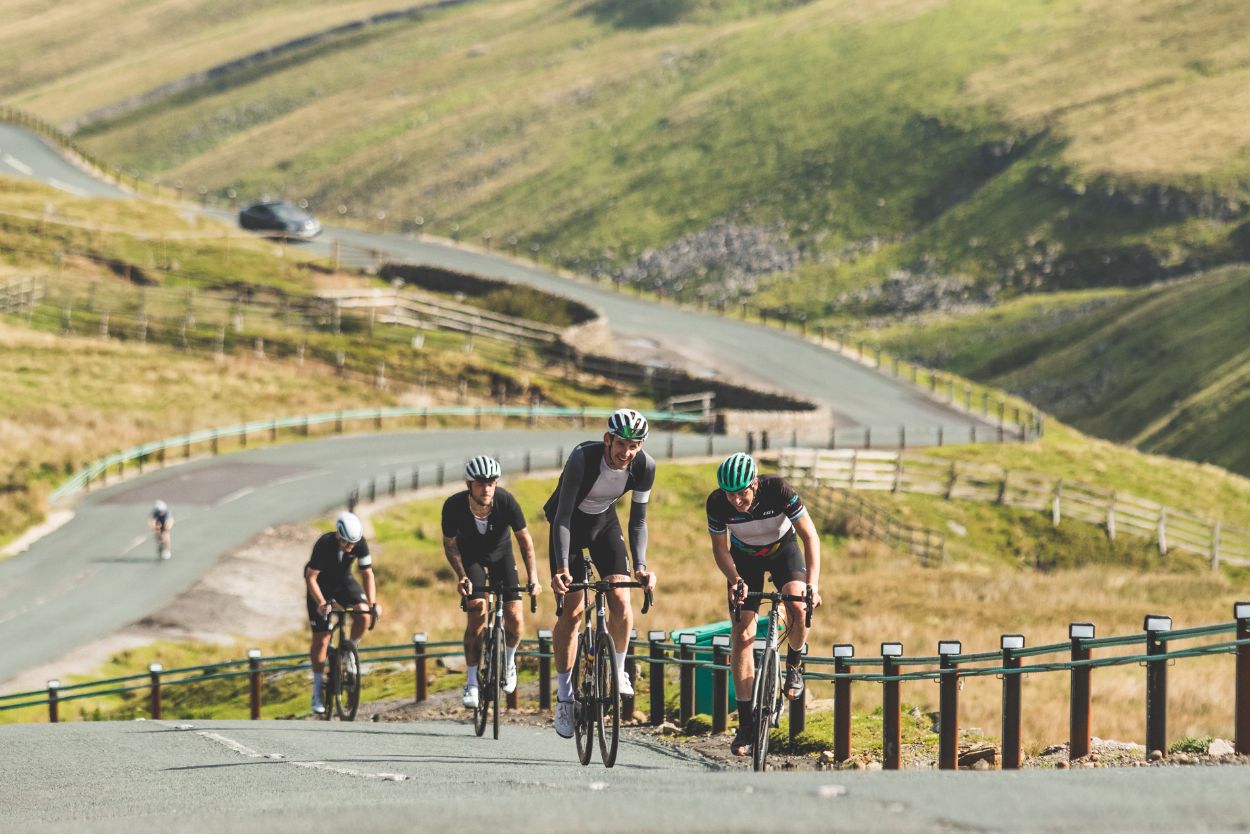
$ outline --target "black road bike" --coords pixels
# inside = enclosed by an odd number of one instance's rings
[[[642,584],[636,581],[616,582],[601,580],[569,584],[568,593],[583,592],[583,626],[579,632],[573,673],[576,744],[580,763],[587,766],[591,760],[596,732],[603,765],[609,768],[614,766],[618,750],[621,704],[621,698],[615,660],[615,645],[607,629],[607,594],[616,588],[642,588]],[[641,613],[647,614],[653,603],[652,591],[646,590]],[[583,554],[586,576],[591,577],[592,562]],[[592,591],[594,595],[594,627],[588,596]],[[565,597],[558,597],[557,616],[562,612]]]
[[[506,667],[504,658],[505,632],[499,596],[516,591],[530,592],[530,609],[532,614],[537,612],[537,600],[531,590],[532,586],[506,585],[476,587],[473,593],[484,593],[488,607],[488,624],[479,644],[479,693],[478,704],[474,712],[474,729],[477,736],[483,736],[489,719],[493,726],[493,739],[499,738],[501,696]],[[461,597],[461,609],[467,610],[469,597]]]
[[[768,626],[763,648],[756,660],[752,696],[752,719],[755,736],[752,745],[752,766],[754,771],[765,771],[771,729],[778,727],[783,701],[779,648],[782,628],[779,606],[786,601],[804,602],[806,606],[805,623],[810,629],[813,606],[813,593],[810,585],[804,595],[791,595],[774,592],[751,592],[744,595],[743,602],[754,599],[771,603],[768,618]],[[739,621],[742,605],[735,601],[731,606],[735,622]]]
[[[354,721],[359,704],[361,674],[358,650],[344,635],[344,624],[348,617],[369,616],[369,630],[373,629],[377,619],[375,611],[363,612],[335,607],[329,614],[331,638],[327,653],[323,703],[327,706],[323,717],[328,721],[336,713],[341,721]]]

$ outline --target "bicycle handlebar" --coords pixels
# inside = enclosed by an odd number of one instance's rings
[[[743,603],[752,599],[766,600],[770,601],[775,605],[784,601],[804,602],[805,606],[805,627],[810,628],[813,610],[814,594],[810,584],[803,595],[795,595],[776,592],[749,592],[743,595]],[[739,615],[743,606],[742,603],[736,602],[736,593],[731,602],[731,611],[736,623],[739,619]],[[735,590],[744,583],[740,583],[730,590]]]
[[[530,607],[531,613],[536,613],[537,609],[537,596],[530,591],[531,585],[486,585],[479,588],[475,588],[473,593],[491,594],[500,595],[515,591],[519,591],[529,593],[530,597]],[[462,611],[467,611],[467,604],[469,597],[461,596],[460,605]]]
[[[568,586],[566,594],[557,596],[557,617],[562,615],[564,599],[567,594],[577,591],[593,590],[597,593],[604,593],[613,588],[645,588],[643,584],[635,581],[619,582],[610,582],[601,580],[597,582],[586,582],[572,583]],[[647,614],[655,602],[652,590],[646,589],[644,595],[644,601],[640,613]]]

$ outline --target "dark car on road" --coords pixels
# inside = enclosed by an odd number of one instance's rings
[[[244,229],[274,233],[279,235],[306,238],[311,238],[321,233],[322,229],[321,225],[309,212],[286,201],[265,201],[249,205],[239,212],[239,225]]]

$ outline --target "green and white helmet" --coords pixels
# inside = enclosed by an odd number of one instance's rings
[[[758,475],[757,467],[752,457],[745,453],[736,453],[725,459],[717,470],[717,481],[720,488],[727,492],[738,492],[750,486]]]
[[[607,425],[608,433],[626,440],[643,441],[647,438],[649,431],[648,423],[645,417],[634,409],[622,408],[610,414]]]

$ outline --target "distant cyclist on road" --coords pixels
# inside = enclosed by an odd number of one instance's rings
[[[161,559],[170,559],[172,555],[171,546],[171,536],[170,531],[174,522],[172,514],[164,500],[156,500],[148,520],[149,526],[153,531],[157,544],[158,552]]]
[[[478,456],[469,460],[465,467],[466,489],[450,496],[442,507],[443,552],[456,574],[458,592],[468,599],[464,646],[468,676],[461,701],[466,708],[476,709],[479,700],[478,669],[482,637],[486,627],[487,603],[480,587],[490,586],[517,586],[519,582],[509,531],[513,532],[524,559],[529,593],[535,596],[542,591],[537,579],[534,544],[526,525],[525,516],[516,500],[508,491],[496,485],[502,472],[499,463],[492,457]],[[517,683],[515,655],[524,628],[520,590],[502,594],[505,632],[505,671],[502,686],[505,693],[514,693]]]
[[[733,624],[732,669],[738,701],[738,731],[730,746],[736,755],[749,755],[753,737],[751,696],[754,674],[754,646],[759,600],[743,601],[746,592],[761,592],[767,575],[782,594],[801,596],[811,587],[814,606],[819,606],[820,538],[800,497],[781,476],[759,475],[754,459],[740,452],[725,459],[717,470],[718,488],[710,494],[705,505],[715,563],[728,580],[730,601],[742,603],[742,616]],[[787,699],[798,700],[804,693],[802,649],[807,639],[804,604],[787,600],[788,644],[784,689]],[[796,541],[796,534],[802,542],[802,553]]]
[[[558,596],[566,593],[570,583],[586,580],[582,559],[569,559],[587,549],[599,577],[608,581],[630,581],[629,558],[616,510],[617,501],[627,492],[633,491],[628,524],[629,548],[633,555],[634,579],[649,589],[655,589],[656,575],[646,569],[647,538],[646,511],[655,476],[655,460],[641,448],[648,434],[648,420],[633,409],[619,409],[610,416],[602,441],[589,441],[576,446],[567,460],[556,489],[543,508],[551,527],[549,545],[553,589]],[[553,630],[553,647],[556,658],[558,693],[554,724],[558,734],[569,739],[574,733],[574,716],[572,670],[576,649],[576,637],[583,610],[583,597],[579,594],[567,600]],[[614,589],[609,598],[609,631],[616,647],[628,647],[633,620],[629,589]],[[634,690],[624,668],[627,651],[617,651],[615,659],[621,695],[632,695]]]
[[[326,707],[322,700],[323,675],[330,636],[330,614],[333,602],[361,613],[352,618],[350,641],[357,645],[367,626],[371,628],[380,616],[380,608],[376,600],[376,585],[368,544],[363,535],[363,526],[359,518],[350,511],[338,515],[335,531],[323,534],[316,542],[304,571],[307,592],[306,601],[312,634],[310,656],[313,672],[312,697],[312,711],[317,714],[324,714]],[[363,589],[352,575],[353,562],[357,564],[364,585]]]

